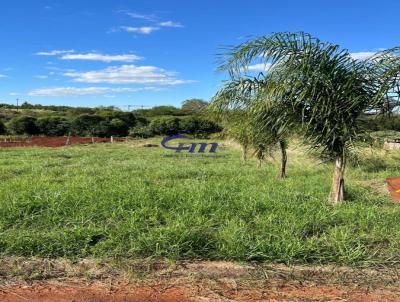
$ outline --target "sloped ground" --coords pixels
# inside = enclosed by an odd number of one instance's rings
[[[158,262],[139,262],[101,263],[87,260],[74,263],[66,260],[20,259],[1,259],[1,273],[0,302],[34,301],[53,302],[123,302],[218,301],[350,301],[354,302],[375,301],[400,301],[399,269],[355,269],[340,267],[318,267],[274,265],[247,265],[230,262],[182,262],[170,264]]]

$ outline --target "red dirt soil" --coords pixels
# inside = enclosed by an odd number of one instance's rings
[[[123,284],[114,285],[94,284],[87,285],[74,283],[68,284],[39,282],[31,285],[24,285],[0,287],[0,302],[23,302],[28,301],[39,302],[166,302],[245,301],[347,301],[356,302],[375,301],[384,301],[389,302],[400,301],[400,296],[396,293],[382,289],[373,289],[354,286],[316,285],[311,284],[297,285],[289,284],[285,285],[267,284],[263,287],[244,287],[235,285],[234,280],[219,281],[214,284],[180,284],[172,285],[167,282],[155,284],[138,286]]]
[[[391,302],[400,301],[400,268],[386,267],[370,269],[329,266],[289,266],[278,264],[244,264],[222,261],[185,261],[173,263],[138,260],[127,260],[112,262],[84,259],[77,261],[62,259],[18,258],[4,258],[0,259],[0,302],[164,302],[273,301],[279,302],[288,301],[310,301]]]
[[[288,266],[281,264],[258,264],[221,261],[178,261],[173,263],[153,260],[107,260],[85,259],[77,260],[15,257],[0,257],[0,302],[142,302],[168,302],[267,301],[330,301],[373,302],[384,301],[391,302],[400,301],[400,268],[394,266],[378,268],[355,268],[332,266]]]
[[[386,179],[388,185],[388,189],[390,193],[392,200],[397,201],[395,202],[400,202],[400,177],[391,177]]]
[[[0,141],[0,148],[9,147],[31,147],[35,146],[44,147],[62,147],[68,145],[68,137],[54,137],[36,136],[26,138],[22,138],[17,140],[9,141]],[[69,137],[69,145],[82,144],[92,144],[93,142],[98,143],[102,143],[109,142],[112,140],[109,138],[105,138],[93,137],[93,141],[91,137]],[[116,142],[126,141],[126,138],[114,138],[113,140]]]

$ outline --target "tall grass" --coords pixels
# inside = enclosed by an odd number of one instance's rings
[[[400,174],[398,152],[381,158],[386,164],[371,170],[362,165],[350,168],[348,172],[348,202],[336,207],[327,202],[332,167],[307,156],[300,150],[289,152],[288,177],[285,181],[278,180],[275,166],[271,163],[258,170],[255,162],[241,163],[238,152],[230,148],[220,152],[229,156],[222,158],[179,158],[163,157],[173,151],[159,148],[133,148],[126,144],[100,144],[55,149],[35,148],[0,149],[0,254],[5,255],[60,257],[165,257],[175,259],[210,259],[253,260],[292,263],[334,263],[354,265],[397,264],[400,260],[400,207],[390,202],[387,196],[367,187],[360,186],[359,181],[382,179],[391,175]]]

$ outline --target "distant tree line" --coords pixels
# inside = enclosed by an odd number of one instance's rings
[[[397,115],[389,116],[370,116],[365,118],[362,122],[363,128],[364,128],[370,131],[386,131],[384,130],[400,131],[400,115],[396,114]]]
[[[206,137],[210,134],[220,131],[221,127],[210,119],[207,115],[205,109],[208,103],[199,99],[191,99],[183,102],[182,108],[171,106],[158,106],[147,109],[140,109],[129,112],[125,112],[115,107],[100,107],[96,108],[60,106],[47,106],[24,103],[19,106],[4,104],[0,104],[0,134],[31,135],[60,136],[70,135],[103,137],[116,136],[128,136],[146,138],[158,135],[166,135],[182,133],[193,135],[199,137]]]
[[[163,117],[158,117],[152,120],[149,125],[141,127],[136,127],[131,130],[130,134],[132,137],[147,138],[157,135],[171,135],[180,133],[181,134],[189,134],[195,137],[206,137],[210,134],[222,131],[222,128],[218,124],[210,120],[203,117],[191,116],[177,117],[165,116],[161,116]]]

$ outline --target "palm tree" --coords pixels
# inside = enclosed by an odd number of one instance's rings
[[[231,138],[241,145],[241,158],[243,161],[247,161],[250,147],[252,146],[254,133],[250,118],[248,117],[246,112],[235,110],[235,111],[224,114],[225,120],[225,124],[224,128],[227,136]]]
[[[241,144],[242,148],[242,159],[246,159],[249,146],[255,150],[254,154],[259,161],[259,166],[267,153],[269,155],[276,145],[278,145],[281,153],[281,161],[279,175],[280,179],[286,178],[287,151],[287,139],[289,135],[289,127],[285,127],[276,121],[273,125],[265,116],[268,115],[274,115],[275,103],[266,101],[262,94],[260,87],[265,86],[265,80],[262,74],[257,78],[243,78],[236,80],[229,81],[214,97],[211,104],[210,109],[222,116],[227,122],[228,134]],[[262,114],[258,114],[261,108]]]
[[[253,95],[260,105],[260,98],[274,103],[271,110],[264,111],[264,106],[255,106],[253,112],[264,120],[265,124],[281,131],[297,125],[301,125],[303,135],[314,148],[320,151],[321,155],[334,161],[334,170],[330,198],[333,203],[344,201],[344,175],[347,154],[361,132],[359,120],[364,113],[373,110],[380,110],[386,106],[388,93],[392,91],[398,82],[399,68],[399,58],[396,54],[398,48],[382,52],[367,60],[355,60],[347,50],[342,49],[337,45],[321,41],[308,34],[301,33],[278,33],[257,38],[233,48],[223,56],[219,70],[228,71],[233,83],[243,83],[240,91],[230,103],[230,105],[247,104],[251,98],[241,96]],[[271,66],[269,71],[262,76],[262,80],[246,78],[245,74],[250,63],[257,59]]]

